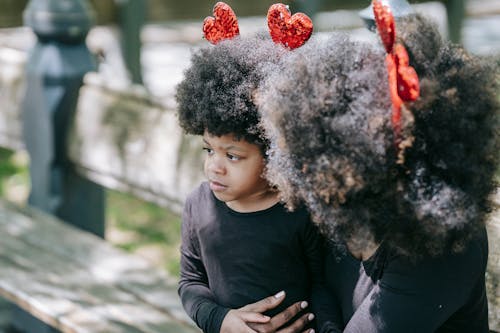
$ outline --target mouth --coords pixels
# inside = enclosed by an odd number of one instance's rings
[[[227,186],[218,182],[210,180],[209,182],[209,186],[212,191],[217,192],[224,191],[227,187]]]

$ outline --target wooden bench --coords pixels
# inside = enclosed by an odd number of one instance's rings
[[[142,258],[119,250],[94,235],[81,231],[37,210],[30,208],[21,208],[0,200],[0,295],[39,319],[62,332],[74,333],[81,332],[105,333],[124,332],[153,332],[190,333],[198,331],[186,316],[178,300],[175,282]]]

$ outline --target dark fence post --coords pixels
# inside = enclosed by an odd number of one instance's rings
[[[461,43],[461,35],[462,26],[465,14],[465,0],[446,0],[445,3],[447,13],[448,35],[451,42],[456,43]]]
[[[117,5],[119,26],[120,26],[121,40],[124,60],[132,81],[133,83],[142,84],[141,63],[140,59],[141,43],[140,34],[146,15],[146,5],[144,0],[115,0]]]
[[[79,91],[83,81],[84,74],[95,69],[95,62],[84,42],[93,20],[93,14],[86,0],[30,0],[24,12],[24,24],[32,28],[37,37],[37,41],[29,56],[26,72],[26,93],[23,103],[23,136],[30,158],[31,191],[29,198],[29,204],[58,217],[73,225],[103,237],[104,233],[104,192],[102,188],[78,176],[67,156],[67,139],[68,129],[75,112]],[[12,324],[17,331],[24,332],[52,333],[57,331],[19,308],[13,306],[12,315]]]
[[[85,39],[93,21],[93,13],[86,0],[30,0],[24,14],[25,24],[33,29],[38,39],[29,57],[27,67],[27,90],[23,105],[24,138],[30,157],[31,190],[29,200],[30,204],[61,218],[70,224],[104,237],[104,193],[102,188],[78,176],[67,156],[67,134],[75,112],[79,92],[85,73],[95,70],[95,62],[85,43]]]

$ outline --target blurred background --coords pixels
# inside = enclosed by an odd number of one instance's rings
[[[90,230],[118,247],[144,257],[177,280],[179,273],[180,215],[183,198],[203,177],[201,170],[201,151],[198,140],[184,137],[175,121],[175,87],[189,63],[192,51],[207,43],[202,37],[201,24],[204,17],[212,14],[213,0],[0,0],[0,198],[20,205],[33,204],[29,192],[47,179],[34,181],[30,167],[45,159],[41,151],[50,152],[54,161],[45,174],[57,174],[62,169],[73,177],[73,167],[93,172],[81,174],[99,185],[83,186],[83,193],[89,189],[97,195],[84,197],[66,217],[44,206],[44,201],[61,200],[59,193],[34,205],[71,223],[88,213],[89,199],[97,201],[95,230]],[[422,1],[409,1],[414,10],[434,20],[444,37],[461,44],[470,52],[483,57],[493,57],[500,65],[500,0],[460,0]],[[53,133],[37,133],[40,119],[33,121],[27,132],[36,146],[28,154],[22,134],[21,110],[30,102],[32,107],[40,108],[41,101],[26,93],[26,87],[38,88],[36,80],[28,79],[26,74],[47,79],[34,52],[52,52],[54,44],[65,68],[56,68],[49,56],[44,64],[53,70],[49,81],[65,91],[65,98],[48,96],[47,114],[73,113],[78,101],[76,153],[68,157],[65,144],[60,142],[38,147],[36,143],[60,135],[58,125],[49,120]],[[374,36],[366,27],[361,14],[370,4],[371,0],[291,0],[282,2],[290,6],[292,12],[303,11],[313,18],[315,35],[341,29],[359,39],[373,40]],[[238,16],[241,35],[267,30],[265,15],[273,0],[226,0]],[[495,325],[500,331],[500,315],[493,304],[500,304],[500,242],[490,242],[490,275],[486,277],[491,294],[498,297],[490,299],[490,318],[496,318]],[[492,217],[490,236],[500,239],[500,209]],[[57,28],[58,24],[77,36],[64,40]],[[80,61],[91,57],[86,70],[78,69]],[[4,319],[3,303],[0,298],[0,333]],[[101,120],[95,124],[92,115],[95,109]],[[64,131],[73,125],[70,120],[64,124]],[[78,74],[68,81],[67,72]],[[80,43],[82,47],[75,51],[70,49]],[[495,198],[500,207],[500,192]],[[406,3],[402,0],[389,0],[394,2]],[[23,11],[28,21],[23,21]]]
[[[175,85],[181,79],[184,68],[188,65],[190,52],[204,43],[201,33],[201,23],[203,18],[211,13],[214,2],[205,0],[90,0],[90,4],[95,20],[86,41],[96,61],[98,74],[106,84],[124,89],[135,85],[141,87],[147,94],[166,107],[175,107],[172,97]],[[106,239],[118,246],[146,257],[175,277],[179,274],[178,255],[180,224],[179,213],[139,199],[135,196],[108,189],[107,193],[106,214]],[[462,43],[472,52],[483,56],[500,57],[500,0],[450,0],[439,2],[410,1],[416,10],[434,18],[444,35],[458,43]],[[362,37],[370,33],[364,27],[358,12],[369,6],[370,0],[298,0],[284,2],[290,5],[293,11],[304,11],[314,18],[316,32],[342,29]],[[36,37],[29,28],[23,26],[23,12],[28,4],[28,0],[0,0],[0,49],[14,51],[13,55],[25,56],[35,43]],[[28,171],[29,157],[25,151],[0,148],[0,197],[24,205],[29,194],[30,184]],[[242,34],[266,29],[264,17],[273,0],[233,0],[228,2],[239,16]]]

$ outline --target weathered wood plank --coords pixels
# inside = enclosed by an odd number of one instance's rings
[[[99,238],[69,226],[33,209],[22,209],[0,201],[0,295],[15,303],[26,311],[63,332],[93,332],[97,333],[132,332],[197,332],[181,310],[180,302],[175,292],[175,282],[141,258],[127,254],[111,246]],[[155,297],[150,292],[158,292],[157,297],[164,297],[169,299],[150,302]]]

